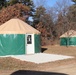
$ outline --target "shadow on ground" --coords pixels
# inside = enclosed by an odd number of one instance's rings
[[[11,74],[12,75],[66,75],[68,74],[59,73],[47,72],[34,71],[26,70],[21,70],[17,71]]]
[[[46,48],[41,48],[41,51],[42,53],[48,49]]]

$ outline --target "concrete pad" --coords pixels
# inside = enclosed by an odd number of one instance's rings
[[[75,57],[69,56],[60,55],[52,54],[40,53],[36,53],[38,54],[28,55],[15,55],[10,57],[18,59],[22,61],[26,61],[36,63],[38,64],[43,63],[51,62],[61,60],[73,58]]]

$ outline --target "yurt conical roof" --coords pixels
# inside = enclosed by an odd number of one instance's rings
[[[11,19],[0,26],[0,34],[28,34],[26,33],[31,34],[40,34],[40,32],[34,28],[23,21],[17,18],[13,18],[15,19]]]
[[[62,35],[61,34],[60,38],[63,37],[76,37],[76,31],[74,30],[70,30],[68,31]]]

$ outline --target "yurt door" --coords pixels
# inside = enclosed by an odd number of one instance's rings
[[[34,34],[26,34],[26,54],[34,54]]]

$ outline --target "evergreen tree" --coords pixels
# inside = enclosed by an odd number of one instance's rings
[[[76,0],[72,0],[72,3],[73,1],[76,5]]]
[[[0,9],[4,6],[6,6],[6,0],[0,0]]]

